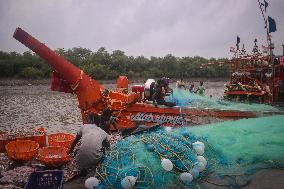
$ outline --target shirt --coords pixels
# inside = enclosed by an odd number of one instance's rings
[[[102,149],[103,145],[103,141],[105,140],[109,141],[110,139],[109,135],[106,132],[100,128],[93,124],[84,124],[86,125],[82,126],[78,132],[79,133],[77,134],[82,136],[81,141],[81,145],[76,156],[77,164],[82,168],[87,168],[91,166],[96,165],[100,160],[103,155]]]
[[[204,94],[205,96],[205,90],[204,86],[199,86],[198,89],[198,94],[203,96]]]
[[[156,100],[163,100],[165,98],[165,94],[166,92],[165,87],[164,87],[160,85],[156,85],[155,87],[155,91],[153,95],[153,98]]]
[[[185,85],[184,81],[178,80],[176,84],[176,87],[185,87]]]

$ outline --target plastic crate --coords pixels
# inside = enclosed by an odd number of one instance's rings
[[[64,133],[55,133],[57,134],[52,134],[48,135],[48,142],[49,146],[59,146],[64,147],[69,149],[75,137],[75,136],[70,134]]]
[[[37,171],[30,174],[28,181],[24,189],[63,189],[64,174],[62,170],[49,170],[45,171]]]

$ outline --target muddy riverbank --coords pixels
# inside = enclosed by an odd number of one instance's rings
[[[39,127],[44,127],[48,134],[60,132],[76,133],[80,126],[82,125],[80,109],[78,107],[77,97],[71,94],[56,92],[50,90],[50,80],[35,80],[31,81],[27,80],[0,80],[0,130],[19,129],[31,129]],[[257,173],[253,176],[251,182],[247,184],[245,188],[282,188],[284,177],[283,171],[279,170],[268,170]],[[218,81],[205,81],[206,93],[207,96],[211,95],[215,98],[222,98],[223,88],[225,81],[220,80]],[[70,182],[66,183],[64,188],[84,188],[83,183],[88,176],[94,176],[89,174],[87,177],[76,179]],[[207,182],[201,183],[202,188],[227,188],[224,186],[219,186],[215,184],[211,184]],[[111,89],[115,87],[115,81],[101,81],[105,86],[107,88]],[[129,86],[142,83],[137,81],[132,81]],[[199,79],[194,82],[197,87]],[[187,86],[190,84],[187,80]],[[175,85],[172,81],[172,87]]]

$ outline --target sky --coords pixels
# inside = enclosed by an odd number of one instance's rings
[[[202,56],[208,58],[232,57],[229,51],[230,46],[235,46],[237,35],[245,45],[247,52],[251,52],[254,39],[258,39],[258,45],[266,45],[266,31],[264,27],[264,23],[257,0],[0,0],[0,50],[7,52],[15,51],[21,53],[29,49],[11,37],[16,28],[20,27],[51,48],[51,49],[81,47],[96,51],[101,47],[105,47],[107,51],[122,50],[129,56],[157,56],[162,57],[168,54],[180,57],[189,56]],[[282,54],[282,43],[284,43],[284,0],[265,0],[269,3],[267,14],[276,20],[277,31],[271,34],[275,46],[275,54]]]

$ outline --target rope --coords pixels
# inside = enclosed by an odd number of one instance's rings
[[[83,71],[81,70],[80,74],[80,78],[76,81],[74,85],[70,85],[70,88],[73,90],[71,91],[76,91],[77,87],[78,88],[83,77]]]

